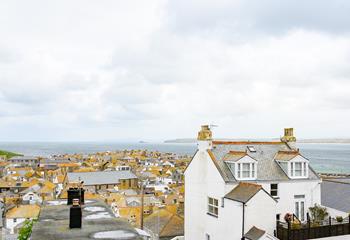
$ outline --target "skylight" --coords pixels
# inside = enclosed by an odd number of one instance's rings
[[[254,146],[247,146],[247,147],[250,152],[256,152],[256,148],[255,150]]]

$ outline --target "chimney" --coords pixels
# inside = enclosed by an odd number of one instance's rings
[[[295,147],[296,141],[296,137],[294,137],[294,132],[293,134],[294,129],[292,128],[285,128],[284,131],[284,135],[281,139],[281,141],[287,143],[290,147],[294,149]]]
[[[81,188],[69,188],[67,191],[68,198],[67,199],[67,205],[69,205],[73,204],[73,200],[76,199],[80,200],[79,201],[79,203],[84,204],[84,194],[85,190],[84,189],[80,187]]]
[[[203,125],[202,124],[201,129],[198,133],[198,138],[197,136],[198,144],[198,150],[206,150],[211,149],[212,145],[212,133],[210,129],[209,125]]]
[[[81,228],[82,226],[82,210],[80,204],[79,199],[73,199],[72,205],[70,208],[70,215],[69,228]]]

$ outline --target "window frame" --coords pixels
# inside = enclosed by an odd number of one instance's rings
[[[289,174],[290,178],[298,179],[299,178],[308,178],[309,174],[309,165],[308,161],[302,161],[298,160],[300,161],[290,161],[289,164]]]
[[[253,180],[257,178],[257,163],[255,162],[250,161],[248,162],[243,161],[241,162],[237,162],[235,168],[236,170],[237,168],[237,172],[235,175],[237,179],[242,180]],[[247,167],[248,167],[248,169],[244,168]],[[248,175],[245,174],[249,173],[248,174]]]
[[[218,217],[219,213],[219,200],[215,198],[211,197],[208,196],[207,199],[207,214],[212,215],[210,216]],[[216,208],[216,212],[215,210]]]

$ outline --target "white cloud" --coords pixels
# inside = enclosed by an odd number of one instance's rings
[[[349,137],[345,133],[350,131],[347,121],[350,116],[348,95],[350,88],[350,38],[346,24],[336,28],[339,21],[346,21],[341,1],[335,2],[331,9],[321,5],[319,14],[314,12],[309,16],[310,4],[297,6],[291,3],[281,6],[271,0],[265,7],[260,3],[252,5],[242,1],[220,1],[213,4],[209,1],[172,2],[160,1],[143,2],[137,1],[120,2],[116,1],[62,1],[55,3],[44,1],[32,1],[28,3],[9,1],[0,3],[0,35],[5,37],[0,39],[0,122],[1,140],[68,140],[143,139],[160,139],[195,136],[200,124],[211,122],[219,124],[216,134],[222,137],[279,137],[282,127],[295,126],[300,137]],[[321,14],[326,12],[335,16],[332,24],[323,22]],[[280,14],[286,12],[289,5],[291,19]],[[296,16],[302,12],[304,16],[296,21]]]

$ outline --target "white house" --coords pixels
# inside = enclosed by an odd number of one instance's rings
[[[33,191],[29,191],[23,195],[22,200],[28,202],[30,204],[34,204],[38,203],[38,204],[42,202],[42,198],[36,193]]]
[[[6,219],[5,223],[6,228],[10,231],[11,234],[14,234],[18,229],[16,228],[27,220],[37,219],[39,215],[40,211],[40,207],[39,206],[34,204],[35,205],[20,205],[15,207],[11,209],[7,212],[5,217]]]
[[[301,221],[305,221],[308,208],[320,203],[320,179],[310,166],[308,161],[295,146],[296,139],[293,135],[293,129],[285,129],[285,135],[278,141],[212,141],[212,134],[208,126],[203,126],[198,135],[198,149],[189,165],[185,171],[185,240],[249,239],[249,232],[262,234],[259,239],[272,239],[276,225],[276,220],[283,220],[286,213],[294,213]]]

